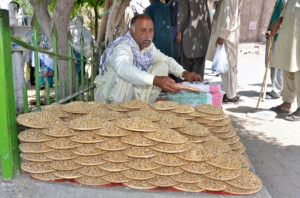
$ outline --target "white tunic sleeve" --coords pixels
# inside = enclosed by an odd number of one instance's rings
[[[129,46],[125,44],[118,44],[113,50],[109,58],[108,63],[110,65],[120,78],[136,86],[148,86],[153,85],[154,75],[141,70],[133,65],[133,55],[130,46]]]
[[[169,57],[162,53],[153,45],[152,46],[154,59],[154,63],[163,62],[164,62],[168,65],[169,69],[169,73],[170,73],[176,76],[177,77],[182,78],[182,73],[185,71],[182,66],[177,63],[173,58]]]

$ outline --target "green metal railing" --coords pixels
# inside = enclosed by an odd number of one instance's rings
[[[96,71],[94,68],[94,61],[92,55],[91,60],[84,60],[83,56],[84,52],[83,47],[83,39],[81,36],[81,42],[80,59],[72,57],[72,51],[70,38],[68,41],[68,57],[57,53],[57,39],[55,30],[52,37],[52,43],[53,51],[51,52],[38,48],[38,34],[39,25],[37,19],[34,17],[33,30],[33,46],[25,42],[10,34],[9,19],[8,10],[0,10],[0,120],[0,150],[2,178],[12,178],[19,169],[19,154],[17,132],[16,113],[15,109],[14,94],[12,69],[11,48],[11,41],[29,50],[33,51],[34,55],[35,69],[36,110],[40,110],[41,106],[40,99],[39,70],[38,62],[38,52],[48,54],[53,57],[54,69],[54,77],[55,103],[63,103],[74,100],[88,101],[94,98],[94,86],[93,82],[96,75]],[[58,59],[63,59],[68,61],[69,80],[68,84],[70,88],[70,94],[66,96],[66,87],[67,83],[64,78],[59,85],[58,72]],[[79,76],[75,75],[75,93],[73,89],[73,61],[77,61],[81,61],[81,70],[80,83],[79,80]],[[24,108],[24,113],[29,112],[28,96],[26,82],[23,88]],[[46,78],[45,94],[46,100],[46,104],[50,104],[50,93],[49,85]],[[91,65],[91,78],[88,77],[88,73],[84,74],[84,61],[85,61]],[[59,98],[59,86],[62,86],[62,94]]]

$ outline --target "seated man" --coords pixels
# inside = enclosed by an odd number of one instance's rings
[[[96,85],[95,94],[95,101],[99,101],[108,104],[116,102],[121,102],[127,100],[135,99],[144,101],[148,103],[153,103],[157,98],[161,90],[172,92],[177,92],[181,90],[175,86],[175,81],[168,77],[169,73],[186,80],[190,82],[202,80],[200,75],[192,72],[190,73],[184,70],[174,59],[167,56],[162,53],[151,43],[154,35],[152,19],[146,15],[136,15],[131,22],[131,27],[128,33],[123,37],[117,39],[109,45],[102,55],[100,63],[99,74],[94,81]]]

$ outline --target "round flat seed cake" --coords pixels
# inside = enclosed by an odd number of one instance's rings
[[[81,156],[92,156],[99,155],[105,152],[105,151],[102,150],[96,147],[95,144],[84,144],[72,150],[73,153]]]
[[[187,172],[183,172],[183,173],[176,175],[172,176],[173,179],[180,183],[185,183],[192,184],[192,183],[194,184],[200,182],[202,179],[203,181],[203,176],[199,174]]]
[[[152,140],[159,142],[173,144],[183,144],[187,142],[187,139],[174,130],[164,128],[166,129],[160,129],[156,131],[158,132],[148,133],[144,135],[144,136],[149,139]]]
[[[76,102],[71,102],[67,104],[64,105],[62,109],[64,111],[69,113],[78,114],[87,114],[94,110],[95,106],[91,104],[86,103],[82,101],[74,101]]]
[[[81,173],[76,170],[71,170],[67,171],[65,170],[63,171],[57,171],[55,172],[55,176],[56,176],[62,179],[74,179],[79,178],[83,176]]]
[[[81,145],[80,143],[74,142],[67,138],[56,138],[56,139],[46,142],[45,144],[50,147],[54,149],[70,149],[75,148]]]
[[[21,158],[29,161],[36,162],[48,162],[52,160],[47,157],[42,153],[23,153],[23,151],[20,155]]]
[[[131,131],[144,132],[152,132],[157,130],[158,128],[157,124],[150,121],[144,118],[143,118],[133,117],[135,118],[122,119],[115,122],[115,124],[117,127]]]
[[[112,183],[124,183],[130,181],[127,177],[124,176],[124,172],[120,171],[122,172],[114,172],[109,174],[102,177],[103,179]]]
[[[151,158],[149,159],[137,159],[127,162],[126,164],[128,167],[136,170],[147,171],[153,170],[158,168],[162,165],[160,165],[155,162]]]
[[[205,104],[201,104],[199,105],[198,105],[195,107],[197,111],[201,112],[202,113],[216,115],[222,114],[224,113],[222,109],[218,107],[211,105]]]
[[[73,136],[77,134],[77,132],[63,125],[54,125],[56,126],[47,129],[43,129],[42,132],[44,134],[48,136],[55,137],[69,137]]]
[[[31,177],[33,177],[35,179],[42,181],[54,181],[60,179],[62,178],[60,178],[55,175],[55,171],[47,173],[31,173]]]
[[[129,145],[122,142],[119,139],[115,138],[107,138],[105,141],[95,144],[96,147],[102,150],[107,151],[117,151],[124,150],[130,147]]]
[[[187,121],[186,120],[174,115],[166,115],[168,116],[163,116],[161,120],[158,122],[161,128],[168,128],[173,129],[183,127],[187,125]]]
[[[132,134],[128,136],[123,137],[119,140],[122,142],[130,145],[137,146],[151,146],[156,144],[156,142],[145,137],[141,134],[135,133],[133,134]]]
[[[96,134],[91,131],[85,131],[87,132],[82,132],[78,133],[75,135],[69,138],[71,141],[79,143],[94,143],[103,142],[105,139],[102,137]]]
[[[156,102],[150,105],[151,108],[158,110],[169,110],[174,109],[179,106],[179,103],[172,101],[160,101]]]
[[[199,186],[195,184],[181,183],[179,184],[178,184],[172,187],[174,188],[181,191],[186,192],[202,192],[205,190],[199,187]]]
[[[103,123],[106,121],[98,117],[87,116],[83,116],[73,120],[68,123],[67,124],[69,128],[76,130],[94,130],[98,129],[103,128]]]
[[[124,172],[124,176],[131,180],[147,180],[152,178],[156,176],[155,174],[149,171],[142,171],[133,169],[129,169],[125,171]]]
[[[151,171],[152,172],[156,174],[156,175],[169,176],[180,174],[184,172],[183,169],[179,168],[181,167],[165,166],[160,166],[160,167]]]
[[[127,162],[131,160],[131,158],[126,155],[125,154],[124,152],[116,151],[110,151],[112,152],[107,152],[101,155],[102,159],[109,162],[114,162],[118,163]]]
[[[215,157],[216,153],[215,152],[212,148],[206,147],[203,146],[198,144],[196,145],[194,144],[190,150],[182,153],[177,154],[178,157],[185,160],[189,161],[193,161],[197,162],[206,161],[214,157]]]
[[[118,172],[127,170],[130,168],[127,165],[127,163],[119,163],[107,162],[105,163],[98,166],[98,168],[99,166],[102,170],[110,172]]]
[[[101,177],[105,175],[109,174],[109,172],[105,171],[101,168],[98,166],[84,166],[81,168],[77,169],[81,174],[86,176],[93,177]]]
[[[45,153],[44,152],[44,156],[45,156],[50,159],[53,160],[64,160],[73,159],[78,157],[78,155],[74,154],[72,151],[72,149],[64,149],[62,150],[55,150]]]
[[[151,184],[155,186],[164,187],[170,187],[178,184],[179,183],[172,178],[173,177],[165,176],[157,176],[148,180],[147,181]]]
[[[82,177],[75,179],[75,181],[81,184],[95,186],[101,186],[109,184],[111,182],[109,182],[105,180],[101,177],[96,177],[82,176]]]
[[[132,134],[131,132],[120,128],[115,126],[113,122],[105,122],[102,129],[100,129],[93,131],[95,134],[106,137],[120,137],[127,136]]]
[[[241,175],[241,169],[230,170],[228,169],[223,169],[217,168],[217,169],[209,173],[205,174],[205,178],[206,177],[217,180],[222,181],[230,180],[236,178]]]
[[[261,180],[255,175],[249,171],[244,169],[241,170],[241,175],[238,177],[234,179],[226,181],[226,183],[231,184],[229,185],[244,189],[256,189],[261,187],[262,185]]]
[[[188,162],[188,163],[180,167],[183,169],[183,170],[191,173],[204,174],[206,174],[215,170],[217,169],[213,166],[205,162]]]
[[[106,162],[102,157],[102,156],[107,153],[105,153],[101,155],[91,156],[80,156],[75,159],[74,158],[74,162],[80,165],[87,166],[93,166],[100,165],[106,163]]]
[[[191,148],[191,144],[190,143],[178,144],[170,144],[164,143],[160,143],[158,144],[157,144],[151,147],[153,150],[158,151],[164,153],[179,153],[184,152],[190,149]]]
[[[49,164],[51,168],[55,169],[56,170],[60,170],[64,171],[75,170],[82,167],[82,166],[76,163],[75,163],[73,159],[69,160],[67,160],[53,161]]]
[[[147,181],[143,181],[137,180],[139,181],[133,180],[126,182],[123,184],[126,186],[134,189],[147,190],[156,188],[157,186],[151,184]]]
[[[45,142],[53,139],[53,137],[48,136],[44,134],[41,131],[43,130],[35,129],[30,129],[23,131],[20,133],[18,135],[19,140],[25,142]]]
[[[138,109],[143,108],[147,106],[147,103],[144,102],[140,100],[128,100],[123,102],[122,102],[118,105],[121,107],[129,109]]]
[[[195,108],[194,107],[190,105],[180,104],[180,105],[175,108],[176,109],[171,110],[172,112],[182,114],[186,114],[195,112]]]
[[[146,147],[141,147],[133,146],[123,151],[124,153],[125,154],[130,157],[135,158],[151,158],[156,156],[159,155],[159,152],[156,151],[151,149],[152,148]]]
[[[18,115],[17,120],[17,122],[21,125],[32,128],[41,128],[39,129],[47,128],[51,127],[57,124],[62,123],[62,121],[52,113],[50,112],[42,111],[40,112],[35,112],[23,114]]]
[[[35,162],[25,161],[27,162],[22,162],[21,165],[21,169],[26,172],[33,173],[49,173],[54,171],[56,169],[54,169],[50,166],[50,162]]]
[[[20,151],[26,153],[44,153],[52,151],[53,149],[45,144],[46,143],[28,143],[24,142],[26,143],[21,143],[19,146]]]
[[[130,109],[122,107],[121,107],[119,102],[114,103],[109,105],[107,105],[107,108],[113,111],[118,112],[126,112],[130,111]]]
[[[181,128],[177,128],[176,130],[182,133],[193,136],[206,136],[210,135],[210,131],[204,126],[200,124],[192,122],[189,123],[185,126]]]
[[[242,168],[242,163],[238,154],[234,154],[234,152],[230,152],[226,153],[221,153],[214,158],[211,159],[206,162],[216,167],[224,169],[233,170]]]
[[[228,186],[225,182],[211,179],[204,177],[203,180],[202,180],[198,183],[197,184],[199,187],[205,190],[214,191],[220,191],[225,190]]]
[[[163,153],[158,156],[154,158],[153,157],[154,162],[156,162],[158,164],[166,166],[171,166],[176,167],[181,166],[187,163],[188,162],[184,160],[179,158],[174,154],[171,154]]]

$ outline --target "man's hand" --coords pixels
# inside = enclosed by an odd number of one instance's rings
[[[176,38],[177,42],[180,44],[182,41],[182,33],[180,32],[178,32]]]
[[[169,77],[165,76],[155,76],[153,81],[153,85],[158,87],[163,90],[166,91],[170,92],[175,93],[181,90],[182,89],[178,88],[175,84],[175,81]]]
[[[201,82],[203,81],[201,75],[198,74],[194,72],[189,72],[185,71],[182,73],[182,77],[186,80],[191,83],[193,83],[193,81],[196,81],[196,83]]]
[[[283,18],[284,17],[281,17],[277,19],[270,27],[270,31],[267,32],[266,35],[268,37],[274,36],[278,31],[280,28]]]
[[[222,46],[224,43],[224,39],[220,37],[219,37],[216,42],[216,48],[219,44],[220,45]]]

